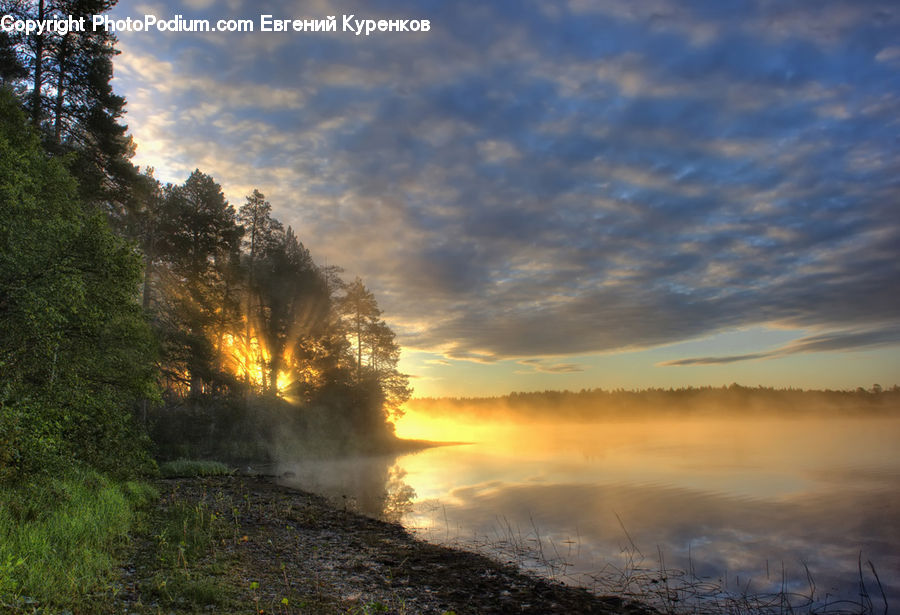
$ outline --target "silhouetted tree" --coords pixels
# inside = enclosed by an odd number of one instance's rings
[[[179,374],[188,381],[191,394],[200,394],[204,382],[212,382],[216,375],[214,342],[217,338],[217,326],[222,322],[223,312],[234,305],[234,284],[231,280],[243,230],[237,225],[234,208],[226,202],[219,185],[209,176],[195,170],[182,186],[168,186],[159,207],[153,227],[155,231],[153,249],[159,261],[161,337],[167,342],[167,356],[170,361],[169,372],[174,378]]]
[[[308,251],[297,239],[292,229],[289,227],[280,240],[269,247],[260,263],[255,288],[259,310],[261,333],[265,340],[269,356],[265,392],[274,395],[278,393],[278,377],[283,368],[287,367],[285,354],[295,340],[310,338],[318,331],[320,322],[325,318],[330,308],[330,304],[324,277],[315,265]]]
[[[346,286],[344,295],[340,301],[339,307],[343,315],[348,322],[348,329],[355,338],[357,354],[356,359],[356,377],[357,383],[361,383],[363,362],[362,355],[366,332],[370,324],[376,320],[381,314],[374,296],[365,286],[360,278],[356,277],[354,281]]]
[[[27,77],[28,71],[17,54],[15,44],[13,39],[7,32],[0,32],[0,85],[13,86]]]

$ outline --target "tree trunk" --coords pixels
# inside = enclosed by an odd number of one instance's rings
[[[152,260],[148,252],[145,256],[144,276],[142,290],[142,306],[145,313],[149,312],[151,295]]]
[[[274,397],[278,395],[278,374],[280,370],[281,362],[280,354],[276,354],[274,350],[272,352],[272,356],[269,367],[270,368],[269,377],[269,394]]]
[[[62,40],[57,62],[58,76],[57,74],[56,96],[54,124],[54,136],[55,142],[58,146],[61,141],[63,107],[65,84],[66,63],[68,55],[69,35],[67,34]]]
[[[43,74],[44,34],[35,34],[35,56],[34,79],[32,94],[32,122],[36,127],[40,126],[42,112],[41,97],[41,93]],[[42,22],[45,18],[45,5],[44,0],[40,0],[38,8],[38,21]]]
[[[359,384],[361,381],[361,315],[358,309],[357,311],[356,320],[356,330],[358,345],[358,351],[357,374],[357,383]]]

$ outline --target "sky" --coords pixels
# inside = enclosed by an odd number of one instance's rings
[[[310,1],[204,0],[145,2],[119,0],[115,18],[253,19],[256,32],[120,32],[113,87],[128,100],[126,121],[138,147],[135,163],[152,167],[162,181],[182,183],[195,168],[214,176],[236,208],[255,187],[266,195],[277,218],[292,226],[319,264],[338,265],[372,289],[404,349],[401,365],[419,396],[471,396],[546,389],[681,387],[731,384],[834,389],[900,384],[900,7],[892,0],[720,0]],[[344,15],[360,19],[427,19],[430,31],[357,34],[342,29]],[[337,32],[260,32],[260,14],[282,18],[337,19]]]

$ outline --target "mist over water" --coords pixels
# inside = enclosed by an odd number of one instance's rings
[[[370,516],[399,522],[404,515],[412,510],[415,494],[410,486],[403,481],[405,473],[397,463],[397,455],[372,455],[325,459],[284,460],[276,465],[279,483],[324,495],[335,505]]]
[[[761,593],[782,590],[809,594],[809,570],[819,600],[859,599],[861,559],[867,589],[880,604],[880,593],[866,563],[872,560],[891,605],[900,603],[900,458],[895,449],[900,437],[900,418],[891,413],[848,413],[834,411],[785,417],[777,414],[698,413],[675,416],[668,410],[644,413],[636,420],[613,415],[593,421],[557,414],[554,422],[543,413],[528,416],[503,409],[435,410],[427,404],[423,410],[413,407],[397,427],[400,435],[470,444],[431,448],[413,454],[368,459],[307,468],[308,477],[296,476],[296,484],[309,488],[325,476],[338,477],[326,490],[357,499],[363,512],[376,515],[379,505],[390,504],[393,516],[428,540],[472,546],[568,581],[591,586],[600,577],[635,566],[687,570],[737,592]]]

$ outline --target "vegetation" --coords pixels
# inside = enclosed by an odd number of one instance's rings
[[[132,482],[115,482],[92,470],[72,469],[59,476],[32,477],[15,485],[0,484],[0,611],[21,609],[30,611],[30,606],[42,605],[54,607],[81,608],[95,599],[109,599],[108,590],[116,569],[116,554],[123,546],[135,519],[136,511],[157,497],[155,491],[144,484]]]
[[[205,500],[194,502],[184,502],[175,491],[165,495],[157,508],[148,518],[146,529],[139,538],[141,551],[135,559],[145,578],[140,588],[141,602],[146,601],[168,609],[188,609],[192,611],[212,607],[219,613],[231,603],[239,585],[227,575],[229,559],[221,545],[241,540],[234,532],[234,520],[239,517],[238,509],[230,502],[232,520],[227,519],[221,511],[217,514]],[[218,495],[220,502],[224,497],[221,491]]]
[[[153,592],[176,607],[180,603],[169,595],[178,582],[199,597],[192,604],[219,604],[209,597],[222,590],[212,580],[191,578],[187,566],[218,534],[221,523],[205,512],[159,502],[168,516],[141,513],[143,505],[156,497],[153,489],[140,481],[159,473],[151,452],[170,460],[177,457],[266,459],[276,450],[374,449],[393,440],[391,421],[410,394],[407,378],[396,370],[400,350],[372,294],[359,279],[345,284],[337,267],[318,266],[293,230],[276,220],[263,194],[255,190],[238,209],[227,203],[216,180],[197,170],[181,185],[163,185],[130,163],[134,147],[121,120],[126,102],[110,86],[116,38],[103,31],[52,33],[0,33],[0,610],[96,612],[114,587],[110,581],[122,544],[157,528],[156,552],[169,569],[182,567],[186,578],[163,579]],[[0,0],[0,12],[21,19],[86,18],[110,10],[116,0]],[[212,475],[229,471],[222,463],[178,461],[161,466],[165,476]]]
[[[148,465],[144,444],[127,409],[138,400],[154,396],[151,334],[135,298],[140,276],[140,259],[126,243],[112,232],[102,215],[82,205],[77,198],[76,184],[59,159],[47,158],[13,98],[4,91],[0,95],[0,313],[0,408],[0,478],[8,480],[73,461],[117,473],[130,474]]]
[[[733,384],[725,387],[691,387],[675,389],[618,390],[586,389],[577,392],[565,391],[516,392],[500,397],[468,398],[419,398],[410,403],[411,408],[435,415],[454,415],[464,412],[485,418],[509,414],[530,419],[589,421],[606,418],[637,418],[667,414],[739,415],[772,414],[784,417],[813,414],[846,413],[855,414],[894,413],[900,405],[900,388],[896,384],[887,390],[876,383],[869,389],[858,388],[852,391],[781,389],[766,387],[749,387]]]
[[[230,474],[231,470],[225,464],[214,461],[204,461],[180,459],[160,464],[160,473],[165,477],[192,477],[225,475]]]
[[[110,88],[116,37],[104,31],[58,33],[5,33],[1,39],[4,133],[2,179],[4,225],[2,229],[2,326],[13,335],[3,341],[0,401],[8,437],[0,444],[3,465],[28,471],[28,458],[72,458],[101,468],[104,454],[117,461],[106,469],[136,467],[129,459],[147,449],[127,410],[137,410],[140,425],[155,435],[175,438],[157,443],[162,453],[230,437],[226,418],[249,424],[265,423],[272,414],[299,414],[292,427],[315,427],[315,433],[292,433],[295,444],[304,441],[382,442],[392,439],[391,421],[410,394],[407,378],[396,370],[400,350],[371,293],[359,278],[348,284],[339,278],[340,268],[318,266],[295,233],[272,216],[272,205],[255,189],[238,209],[227,202],[217,181],[198,169],[181,185],[164,185],[129,162],[134,148],[121,120],[126,102]],[[115,0],[0,0],[2,12],[24,20],[90,16],[110,10]],[[251,448],[236,438],[224,447],[238,455],[270,455],[260,439],[273,430],[264,424]],[[178,437],[198,421],[210,427],[200,440]],[[180,431],[153,428],[162,421],[182,427]],[[77,442],[80,450],[55,450],[65,442]],[[95,445],[115,434],[113,447]]]
[[[390,418],[399,414],[402,403],[409,397],[408,380],[396,370],[400,350],[369,289],[358,279],[347,285],[338,276],[339,269],[319,267],[293,232],[271,216],[271,206],[259,191],[254,191],[238,211],[226,202],[217,182],[197,170],[181,186],[157,186],[145,175],[149,197],[142,212],[143,230],[139,237],[145,259],[142,303],[146,308],[160,344],[159,363],[160,382],[166,404],[148,417],[162,453],[197,455],[197,445],[218,447],[217,453],[236,458],[267,456],[274,445],[272,432],[288,427],[295,444],[311,446],[323,439],[340,443],[378,442],[391,438]]]
[[[129,211],[137,170],[129,161],[135,146],[121,121],[126,101],[112,91],[113,58],[116,54],[114,36],[105,30],[61,34],[52,32],[28,35],[13,33],[0,40],[0,55],[4,60],[4,70],[0,75],[4,84],[14,87],[32,126],[38,130],[45,149],[56,156],[65,156],[69,167],[78,179],[78,191],[82,200],[108,212],[112,218],[119,221]],[[116,4],[116,0],[0,0],[0,13],[22,19],[44,20],[70,16],[90,21],[92,16],[107,11]]]
[[[407,377],[397,370],[401,350],[372,293],[362,280],[343,281],[340,268],[318,265],[293,229],[277,220],[264,194],[254,189],[240,208],[228,203],[215,179],[197,169],[182,184],[163,184],[130,163],[133,145],[122,120],[126,101],[110,87],[116,38],[99,30],[86,33],[0,33],[0,610],[16,612],[110,612],[118,591],[116,561],[126,548],[141,549],[142,566],[155,572],[140,589],[157,607],[227,610],[237,590],[250,593],[259,611],[260,587],[228,575],[234,549],[249,542],[240,518],[261,511],[229,495],[210,503],[205,494],[186,504],[175,492],[164,498],[142,480],[152,476],[210,476],[229,472],[224,464],[177,459],[158,468],[152,456],[257,460],[284,454],[373,451],[393,441],[391,421],[411,394]],[[116,0],[0,0],[0,13],[39,21],[60,16],[87,17],[110,10]],[[274,613],[307,598],[328,613],[340,610],[339,600],[320,598],[318,581],[295,594],[285,575],[285,588],[265,606]],[[531,397],[510,397],[510,405],[528,408]],[[616,393],[616,403],[628,408],[628,395]],[[378,611],[384,605],[372,603],[361,610]],[[298,525],[310,519],[290,517]]]

